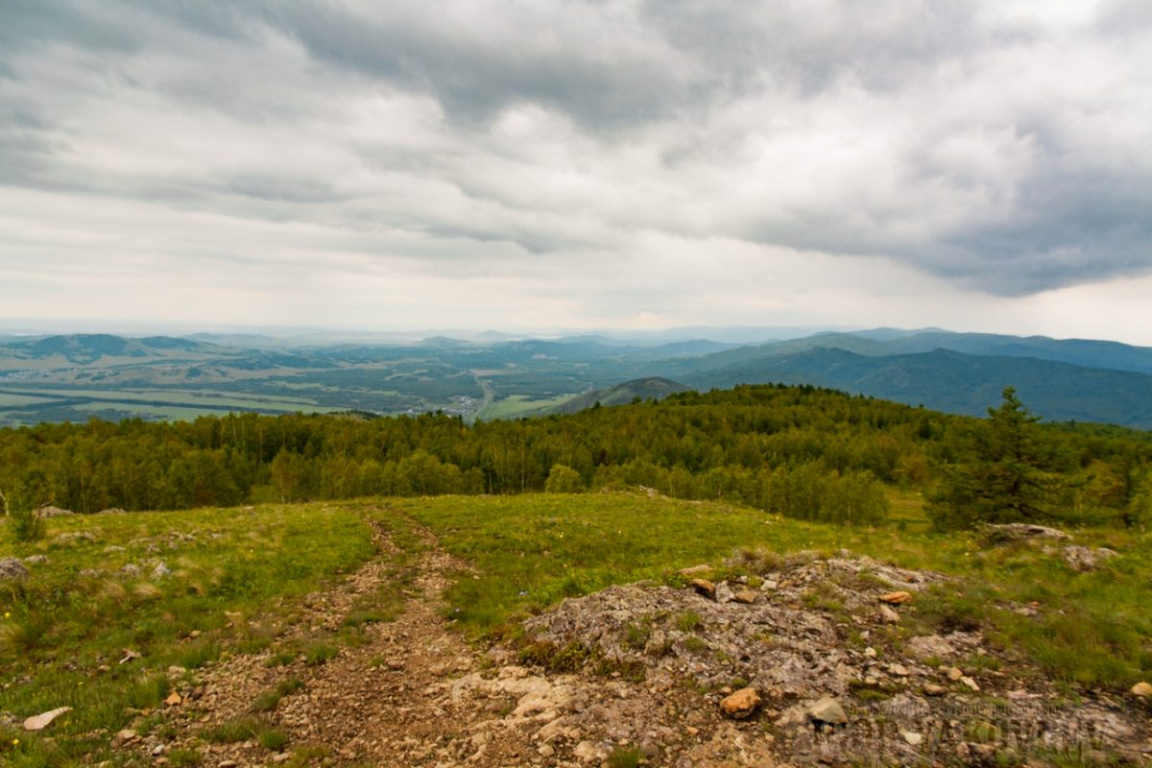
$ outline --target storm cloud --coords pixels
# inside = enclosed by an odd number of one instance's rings
[[[941,291],[952,297],[1023,298],[1152,275],[1152,17],[1145,2],[957,2],[822,0],[772,2],[660,0],[385,2],[360,1],[234,2],[11,0],[0,6],[0,210],[0,265],[9,307],[34,294],[18,261],[36,253],[84,272],[92,259],[117,276],[178,275],[212,264],[231,264],[230,285],[282,264],[296,265],[334,292],[387,271],[411,293],[425,276],[458,278],[451,301],[492,280],[509,293],[566,303],[555,323],[596,324],[647,307],[671,323],[707,320],[704,305],[690,317],[675,312],[707,297],[730,310],[743,301],[723,277],[737,269],[746,282],[762,281],[764,306],[786,307],[809,291],[840,295],[828,272],[893,279],[912,292]],[[540,303],[514,322],[535,322],[548,313]],[[715,318],[749,323],[757,310],[746,313]],[[871,295],[891,297],[892,285],[873,285]],[[344,322],[372,322],[368,309]],[[495,309],[475,322],[502,321]],[[275,279],[247,295],[278,289]],[[786,282],[789,295],[769,295]]]

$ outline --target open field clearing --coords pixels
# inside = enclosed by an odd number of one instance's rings
[[[562,404],[572,398],[575,394],[565,394],[553,398],[541,399],[533,399],[524,395],[513,395],[489,404],[482,409],[476,416],[480,419],[492,419],[513,418]]]

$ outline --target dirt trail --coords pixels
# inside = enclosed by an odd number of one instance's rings
[[[178,731],[174,739],[144,738],[125,747],[163,766],[165,754],[195,745],[204,756],[204,766],[259,766],[280,764],[394,766],[498,766],[544,760],[522,728],[502,726],[521,686],[510,684],[513,693],[479,684],[464,692],[456,680],[503,674],[505,679],[536,680],[519,668],[493,666],[507,660],[506,652],[483,653],[470,647],[439,613],[441,593],[449,582],[449,574],[468,569],[438,548],[432,534],[420,530],[423,544],[404,611],[395,621],[368,625],[361,645],[341,647],[337,656],[320,665],[309,665],[299,658],[284,666],[267,666],[272,650],[258,654],[232,656],[201,672],[183,705],[169,709]],[[390,556],[397,551],[384,532],[377,530],[378,555],[333,591],[311,594],[303,602],[305,613],[280,640],[279,646],[321,630],[336,630],[360,596],[373,594],[389,576]],[[288,737],[284,752],[273,752],[259,745],[255,737],[234,743],[206,743],[202,736],[217,726],[254,717]],[[255,714],[251,709],[259,697],[294,677],[305,683],[299,691],[283,696],[273,711]]]

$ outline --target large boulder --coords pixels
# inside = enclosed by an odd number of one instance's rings
[[[990,524],[983,527],[984,540],[989,544],[999,544],[1036,539],[1057,540],[1065,540],[1070,538],[1068,534],[1057,529],[1041,525],[1022,523],[1013,523],[1009,524]]]
[[[35,513],[38,517],[45,518],[59,517],[66,516],[70,516],[74,514],[71,510],[64,509],[49,505],[37,509]]]

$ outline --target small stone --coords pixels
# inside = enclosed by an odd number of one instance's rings
[[[555,753],[555,749],[549,744],[545,743],[540,746],[537,750],[537,752],[541,757],[548,758],[552,757]]]
[[[979,692],[980,688],[974,679],[968,676],[963,676],[960,678],[960,682],[975,692]]]
[[[894,663],[889,665],[888,669],[889,673],[897,676],[906,677],[910,674],[909,670],[901,664]]]
[[[67,712],[71,711],[72,707],[64,706],[28,718],[23,722],[23,726],[26,731],[40,731],[47,727],[56,719]]]
[[[167,745],[163,744],[157,744],[152,748],[151,753],[152,756],[157,757],[163,755],[167,750]]]
[[[238,763],[234,760],[225,760],[218,763],[217,768],[238,768]]]
[[[136,731],[129,729],[123,729],[116,733],[115,742],[122,744],[127,744],[136,741],[139,737]]]
[[[601,758],[602,751],[593,741],[585,740],[578,743],[573,750],[574,756],[583,762],[587,763],[599,761]]]
[[[276,764],[282,764],[287,762],[292,759],[293,754],[286,752],[276,754],[272,758],[272,762]]]
[[[736,591],[733,595],[732,601],[743,604],[752,604],[756,601],[758,594],[747,586]]]
[[[909,603],[913,600],[913,596],[908,591],[894,591],[896,592],[886,593],[879,598],[881,602],[891,605],[901,605]]]
[[[941,696],[945,694],[947,690],[945,687],[934,683],[926,683],[923,687],[923,692],[929,696]]]
[[[668,651],[669,645],[664,631],[654,629],[645,645],[645,653],[650,656],[662,656]]]
[[[159,580],[172,573],[171,569],[161,560],[154,568],[151,573],[151,578],[154,580]]]
[[[881,622],[885,624],[895,624],[900,622],[900,615],[892,608],[885,604],[880,606],[878,614]]]
[[[702,578],[695,578],[691,580],[690,584],[696,591],[696,592],[709,599],[716,599],[716,587],[712,582]]]
[[[778,581],[772,580],[765,580],[761,586],[761,591],[773,591],[778,589],[779,585]]]
[[[911,746],[917,746],[921,744],[923,740],[923,736],[921,733],[908,731],[902,731],[901,734],[902,738]]]
[[[815,702],[809,709],[809,718],[815,722],[833,725],[844,724],[848,722],[848,717],[842,706],[836,699],[829,697],[824,697]]]
[[[949,680],[955,682],[960,680],[964,675],[963,671],[955,667],[949,667],[945,672]]]
[[[685,576],[701,576],[702,574],[706,574],[712,571],[712,566],[705,564],[700,564],[695,566],[685,568],[678,571],[679,574]]]
[[[173,691],[164,701],[164,706],[179,706],[184,700],[178,692]]]
[[[869,658],[877,658],[877,652],[874,647],[869,646],[864,649],[864,655]]]
[[[1133,686],[1130,692],[1132,695],[1143,698],[1152,697],[1152,684],[1145,682],[1139,682]]]
[[[746,719],[752,716],[761,703],[761,699],[755,688],[748,687],[736,691],[722,700],[720,704],[721,712],[728,717],[740,720]]]

